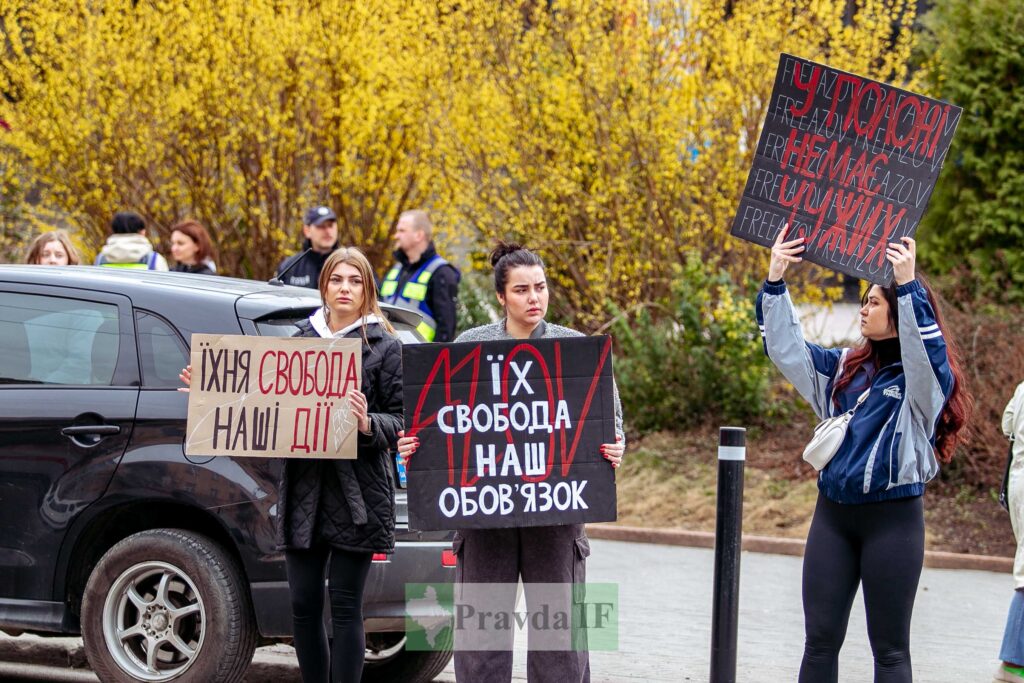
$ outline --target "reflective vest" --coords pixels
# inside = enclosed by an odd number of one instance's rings
[[[157,253],[153,250],[147,255],[142,257],[139,261],[135,262],[122,263],[108,262],[103,254],[98,255],[94,265],[108,267],[134,269],[142,269],[155,270],[157,259]]]
[[[431,310],[425,301],[427,294],[427,285],[433,274],[440,267],[449,264],[444,258],[436,255],[410,276],[399,293],[398,289],[399,279],[402,269],[402,263],[396,263],[385,276],[382,282],[380,292],[382,301],[408,309],[418,311],[424,316],[423,320],[416,328],[427,342],[433,341],[436,333],[436,323]]]

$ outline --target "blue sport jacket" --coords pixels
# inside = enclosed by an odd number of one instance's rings
[[[757,298],[756,314],[767,355],[804,398],[810,403],[820,420],[853,408],[859,396],[870,386],[870,393],[853,417],[841,447],[819,475],[818,490],[833,502],[850,504],[874,502],[922,495],[925,484],[938,473],[939,465],[934,452],[935,430],[940,416],[955,383],[949,365],[946,345],[923,286],[917,280],[897,287],[899,340],[902,360],[879,369],[862,367],[843,393],[834,396],[833,386],[851,349],[829,349],[804,341],[802,330],[785,284],[764,284]]]

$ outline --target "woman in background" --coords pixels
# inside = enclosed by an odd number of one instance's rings
[[[170,270],[174,272],[182,272],[213,275],[217,273],[214,261],[214,250],[209,234],[203,225],[193,220],[186,220],[172,227],[171,242],[171,254],[176,264]]]
[[[66,232],[58,229],[41,234],[32,242],[26,256],[25,263],[33,265],[79,265],[80,261],[79,256]]]

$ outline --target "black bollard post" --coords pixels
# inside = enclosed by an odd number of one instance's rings
[[[745,457],[745,428],[721,427],[720,431],[715,544],[710,683],[736,683],[737,639],[743,492]]]

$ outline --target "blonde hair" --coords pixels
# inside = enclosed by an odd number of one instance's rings
[[[25,259],[26,264],[38,265],[41,260],[42,249],[53,240],[61,243],[67,253],[69,265],[80,265],[80,258],[77,251],[72,244],[69,236],[64,230],[56,229],[55,230],[43,233],[34,239],[30,246]]]
[[[364,284],[363,290],[364,294],[359,313],[361,319],[371,314],[376,315],[387,332],[393,335],[395,331],[381,309],[378,302],[375,280],[371,265],[365,255],[358,249],[354,247],[341,247],[330,254],[326,260],[319,276],[318,287],[326,313],[330,314],[326,303],[327,295],[327,288],[331,275],[337,266],[341,264],[353,265],[359,272]],[[364,340],[365,338],[365,324],[364,327]]]

